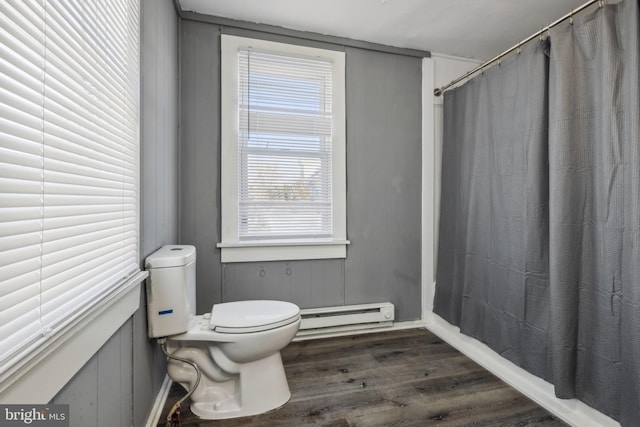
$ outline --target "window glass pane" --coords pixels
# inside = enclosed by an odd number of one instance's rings
[[[240,50],[239,112],[240,122],[238,151],[239,167],[238,233],[240,240],[323,238],[332,237],[332,178],[331,161],[332,151],[331,128],[331,63],[326,60],[247,50]]]

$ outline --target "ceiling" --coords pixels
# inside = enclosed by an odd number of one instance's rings
[[[586,0],[178,0],[183,11],[192,11],[215,16],[265,24],[399,47],[430,51],[436,53],[485,60],[497,55],[586,2]]]

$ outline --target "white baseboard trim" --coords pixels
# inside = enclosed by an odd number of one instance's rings
[[[392,326],[378,327],[369,327],[363,328],[357,325],[350,325],[341,327],[329,328],[326,332],[309,335],[296,336],[292,341],[295,342],[316,339],[328,338],[344,336],[351,336],[355,335],[376,333],[415,328],[426,328],[426,323],[422,320],[414,320],[416,321],[393,322]]]
[[[154,402],[153,406],[145,424],[145,427],[156,427],[158,424],[167,398],[172,384],[172,380],[166,374],[163,381],[163,382]]]
[[[555,396],[553,385],[533,375],[504,358],[500,356],[486,345],[475,339],[460,333],[459,328],[452,325],[433,313],[427,313],[426,328],[465,355],[526,396],[546,409],[565,422],[576,427],[620,427],[620,424],[616,421],[576,399],[560,399]]]

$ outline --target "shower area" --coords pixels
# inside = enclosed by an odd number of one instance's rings
[[[637,426],[640,419],[640,67],[640,25],[638,0],[625,0],[612,3],[594,1],[513,48],[511,53],[493,61],[492,66],[479,70],[464,84],[444,91],[444,116],[439,237],[434,313],[518,366],[553,385],[555,395],[563,399],[576,398],[626,426]]]

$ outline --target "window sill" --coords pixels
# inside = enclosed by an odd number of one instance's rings
[[[221,249],[221,263],[246,262],[273,261],[284,261],[318,259],[327,259],[346,258],[346,247],[350,243],[347,239],[340,241],[307,241],[293,242],[289,241],[285,242],[278,241],[264,242],[220,243],[216,246]]]
[[[140,286],[149,273],[140,271],[97,307],[73,324],[58,333],[51,336],[48,342],[24,357],[22,361],[11,368],[0,377],[0,401],[7,404],[13,403],[18,404],[24,403],[47,404],[98,351],[102,346],[131,316],[140,306]]]

